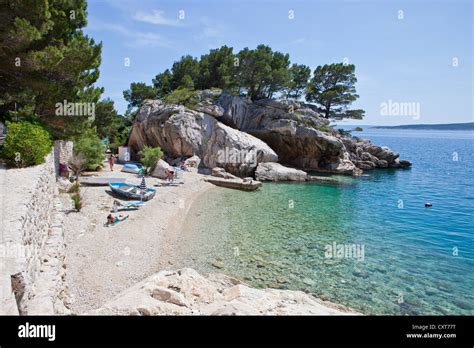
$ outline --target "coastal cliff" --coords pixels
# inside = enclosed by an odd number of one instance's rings
[[[167,104],[160,100],[146,100],[138,111],[128,143],[137,152],[146,145],[159,146],[172,158],[196,156],[202,158],[201,166],[205,168],[222,167],[228,172],[241,177],[254,176],[259,163],[278,162],[283,165],[307,171],[313,171],[352,175],[360,175],[363,171],[378,168],[405,168],[412,164],[408,161],[398,159],[400,154],[388,148],[375,145],[367,140],[363,140],[343,134],[329,126],[329,120],[320,116],[314,105],[290,100],[267,99],[254,101],[244,97],[232,95],[217,89],[194,92],[195,103],[184,105]],[[225,154],[243,154],[231,157],[222,155]]]

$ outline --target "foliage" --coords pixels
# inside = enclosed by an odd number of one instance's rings
[[[160,147],[150,147],[145,145],[141,151],[140,150],[139,154],[141,158],[141,162],[143,165],[145,169],[145,175],[149,175],[154,168],[156,164],[161,158],[163,155],[163,153]]]
[[[292,98],[298,100],[304,93],[311,75],[311,70],[308,66],[296,64],[293,64],[290,69],[289,73],[290,73],[291,80],[288,86],[286,94],[288,98]]]
[[[273,51],[269,46],[260,44],[254,49],[245,48],[234,53],[232,47],[223,46],[217,49],[213,49],[198,59],[188,55],[173,63],[172,67],[157,75],[153,80],[153,87],[132,83],[130,90],[123,92],[131,107],[139,106],[143,98],[143,94],[154,94],[165,101],[182,104],[189,103],[194,105],[194,99],[190,102],[192,90],[198,90],[216,88],[226,90],[231,93],[248,96],[251,100],[255,100],[285,96],[289,98],[298,100],[304,95],[307,101],[315,103],[326,118],[348,118],[361,119],[364,115],[364,111],[359,109],[349,109],[350,104],[358,98],[354,86],[357,81],[354,73],[355,69],[354,65],[341,64],[333,64],[316,67],[311,78],[311,70],[308,66],[300,64],[291,64],[289,55],[277,51]],[[140,98],[133,98],[133,91],[139,94]]]
[[[20,122],[6,122],[8,132],[4,141],[3,156],[11,161],[15,162],[17,166],[22,167],[43,163],[47,154],[51,151],[52,143],[49,133],[41,126],[24,121]]]
[[[349,105],[358,98],[354,85],[357,81],[355,74],[355,65],[339,63],[330,65],[318,66],[314,71],[313,76],[310,81],[306,95],[306,100],[316,103],[321,109],[325,118],[350,118],[361,119],[364,113],[363,110],[348,110]]]
[[[71,197],[73,204],[74,209],[78,212],[82,209],[83,205],[82,197],[79,192],[72,194]]]
[[[359,127],[355,127],[353,131],[355,131],[359,132],[363,131],[363,128],[358,126]]]
[[[169,69],[166,69],[163,73],[157,74],[154,80],[153,78],[153,85],[157,92],[157,96],[160,98],[164,98],[165,96],[169,94],[173,91],[172,86],[172,76],[173,76]]]
[[[149,99],[155,99],[157,96],[157,91],[153,86],[149,86],[144,83],[131,83],[130,89],[123,92],[124,99],[129,103],[129,108],[136,107],[140,106],[144,100]]]
[[[85,169],[86,159],[84,155],[80,153],[75,153],[69,163],[69,165],[71,168],[75,177],[76,181],[77,181],[80,175]]]
[[[334,132],[333,131],[333,128],[327,125],[322,125],[324,126],[322,126],[317,129],[323,132],[330,133]]]
[[[102,162],[104,158],[104,146],[100,139],[97,135],[93,130],[89,129],[84,132],[81,136],[77,138],[75,142],[74,147],[75,154],[83,156],[84,160],[83,168],[86,170],[95,170],[102,165]]]
[[[79,193],[80,187],[80,186],[79,182],[77,182],[73,184],[67,191],[67,193]]]
[[[197,81],[199,74],[199,63],[197,59],[189,55],[183,57],[178,61],[174,62],[171,69],[171,86],[172,90],[180,88],[184,88],[193,89]]]
[[[186,88],[178,88],[165,98],[165,102],[171,104],[176,104],[183,105],[189,108],[193,108],[197,105],[198,101],[197,97],[196,92]]]
[[[231,90],[235,85],[234,75],[235,73],[233,48],[231,47],[223,46],[217,49],[213,49],[207,54],[201,56],[199,63],[199,74],[197,83],[198,89],[219,88],[225,90]]]
[[[339,129],[337,130],[340,135],[348,137],[352,137],[352,134],[350,130]]]
[[[0,72],[0,121],[11,120],[23,120],[32,121],[39,120],[47,126],[55,137],[68,137],[82,129],[88,117],[55,116],[57,102],[97,102],[103,90],[93,86],[99,76],[99,67],[101,60],[101,44],[97,44],[80,30],[86,25],[86,0],[45,0],[27,1],[13,0],[9,1],[1,0],[0,13],[0,41],[2,45],[0,52],[1,67]]]
[[[120,146],[125,143],[131,128],[132,123],[129,118],[119,115],[115,109],[114,102],[110,99],[105,99],[96,104],[95,118],[93,124],[95,126],[97,133],[101,139],[107,138],[109,141],[109,147],[114,151]]]

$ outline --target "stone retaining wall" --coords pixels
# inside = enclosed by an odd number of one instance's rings
[[[0,191],[4,198],[2,202],[4,213],[2,217],[3,227],[0,243],[2,247],[0,277],[0,314],[67,314],[68,310],[63,303],[67,301],[65,285],[65,247],[62,226],[63,213],[58,199],[58,192],[56,184],[55,151],[47,156],[45,164],[33,167],[21,169],[9,169],[3,171],[4,181],[0,187]],[[13,308],[13,294],[16,299],[17,309]]]

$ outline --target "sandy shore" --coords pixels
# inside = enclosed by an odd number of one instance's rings
[[[123,215],[129,215],[128,219],[112,227],[104,227],[106,217],[109,213],[115,198],[108,194],[109,188],[105,186],[83,186],[80,191],[83,196],[84,206],[80,213],[72,212],[68,213],[64,223],[65,236],[67,245],[67,283],[70,290],[73,312],[78,314],[88,312],[99,307],[122,291],[160,270],[173,268],[170,256],[176,246],[174,242],[180,233],[180,227],[193,201],[213,185],[203,181],[203,175],[185,171],[175,185],[168,185],[162,180],[154,178],[147,178],[147,185],[155,187],[157,192],[155,197],[138,210],[119,213]],[[105,170],[94,174],[104,177],[126,177],[128,183],[140,184],[141,179],[133,174],[120,172],[121,166],[116,164],[113,172]],[[61,194],[61,200],[67,209],[72,207],[69,194]]]

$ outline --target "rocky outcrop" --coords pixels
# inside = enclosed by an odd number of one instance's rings
[[[411,166],[411,162],[406,160],[398,160],[399,153],[392,150],[385,146],[378,146],[373,144],[367,140],[355,140],[352,138],[345,137],[341,139],[349,153],[350,160],[359,168],[365,170],[370,170],[376,168],[406,168]]]
[[[211,274],[204,276],[189,268],[175,271],[162,271],[144,280],[123,292],[92,314],[103,315],[244,315],[357,315],[358,313],[339,305],[320,300],[312,296],[299,291],[268,289],[255,289],[233,278],[220,274]]]
[[[363,170],[378,168],[403,168],[411,165],[410,161],[398,160],[399,154],[387,148],[374,145],[367,141],[360,141],[344,136],[329,126],[329,121],[319,115],[315,105],[289,100],[281,100],[269,99],[254,101],[244,97],[231,95],[216,89],[196,92],[195,98],[197,103],[192,110],[183,106],[164,104],[160,101],[146,101],[139,111],[128,143],[136,151],[140,150],[145,144],[162,147],[167,155],[173,158],[177,157],[197,155],[202,158],[201,169],[220,167],[233,174],[241,177],[253,175],[259,163],[277,161],[288,166],[308,171],[314,171],[353,175],[361,174]]]
[[[159,146],[169,155],[173,157],[185,156],[189,157],[196,155],[201,158],[203,166],[208,168],[221,167],[233,174],[240,176],[252,176],[258,163],[278,161],[278,155],[263,141],[251,135],[225,125],[212,116],[177,105],[167,105],[158,100],[145,102],[137,116],[129,140],[129,144],[135,151],[139,151],[144,145]]]
[[[305,170],[324,171],[345,174],[360,174],[361,172],[351,161],[343,143],[339,138],[333,135],[329,127],[329,121],[319,116],[311,105],[288,100],[280,101],[271,99],[252,102],[244,98],[223,93],[216,102],[225,110],[223,114],[219,119],[226,124],[239,130],[247,132],[266,142],[269,146],[277,152],[281,163]],[[327,132],[320,131],[324,128]]]

